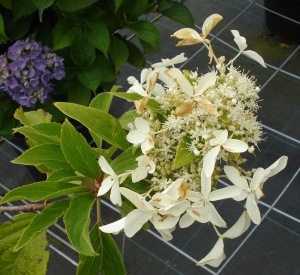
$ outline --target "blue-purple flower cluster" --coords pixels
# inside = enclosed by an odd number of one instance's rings
[[[49,92],[53,90],[54,84],[51,83],[52,79],[60,80],[65,77],[65,72],[63,63],[63,59],[55,54],[50,52],[50,48],[32,40],[27,39],[18,41],[8,48],[8,52],[0,56],[0,90],[3,90],[8,93],[13,100],[26,107],[33,107],[37,101],[45,103],[49,96]]]

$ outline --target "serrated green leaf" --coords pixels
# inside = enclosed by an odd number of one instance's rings
[[[74,21],[68,18],[62,18],[57,21],[57,22],[53,30],[53,49],[54,51],[60,49],[70,46],[74,38],[81,33],[81,32],[80,28],[76,26]]]
[[[198,157],[194,154],[194,153],[188,150],[188,146],[191,142],[190,138],[188,137],[184,137],[181,141],[177,149],[175,158],[173,166],[173,169],[175,169],[179,168],[193,160]]]
[[[56,181],[71,182],[81,180],[83,180],[83,177],[76,174],[74,170],[73,170],[60,169],[53,172],[48,176],[47,181]]]
[[[41,109],[34,111],[24,112],[22,107],[19,107],[15,112],[14,117],[19,120],[22,124],[26,126],[30,126],[41,123],[46,123],[51,122],[51,116],[50,114],[45,112]]]
[[[91,90],[82,84],[80,81],[76,80],[75,80],[69,88],[68,91],[68,102],[77,103],[77,104],[86,105],[84,106],[88,105],[91,99]]]
[[[73,11],[79,10],[87,7],[98,1],[99,0],[84,0],[86,1],[78,0],[71,0],[73,1],[67,0],[61,0],[58,2],[58,6],[60,10]]]
[[[188,8],[182,3],[176,2],[177,1],[172,1],[172,5],[168,8],[162,10],[161,13],[166,16],[187,26],[191,28],[194,28],[194,21],[192,16]]]
[[[88,42],[94,47],[101,51],[107,58],[107,53],[109,49],[110,41],[110,34],[105,24],[98,20],[96,21],[92,21],[85,24],[84,29],[85,35]]]
[[[134,23],[128,25],[128,27],[140,40],[145,42],[149,44],[154,49],[158,50],[159,48],[159,32],[156,26],[148,21],[146,20],[139,20],[138,22]]]
[[[112,100],[113,96],[110,94],[106,92],[105,93],[101,93],[96,96],[91,102],[89,106],[108,113]],[[102,146],[102,138],[90,131],[90,133],[98,148],[101,148]]]
[[[105,140],[109,143],[121,149],[126,150],[128,147],[128,143],[126,139],[126,133],[121,126],[118,120],[117,120],[112,116],[103,111],[91,107],[87,107],[70,103],[57,102],[55,105],[57,108],[70,117],[78,121],[86,127],[92,132],[99,136]]]
[[[42,181],[44,182],[39,182],[18,187],[10,191],[1,199],[0,204],[2,204],[13,201],[25,199],[34,202],[51,199],[67,195],[91,191],[89,186],[83,186],[76,184],[69,183],[63,182],[58,182]]]
[[[94,249],[99,255],[94,257],[91,257],[80,254],[79,264],[77,271],[77,275],[87,275],[85,274],[94,275],[98,274],[100,270],[102,275],[121,275],[126,274],[126,272],[122,258],[117,246],[112,238],[109,234],[101,232],[96,224],[90,232],[90,236]]]
[[[21,155],[17,158],[12,161],[12,163],[18,164],[29,165],[33,165],[33,166],[42,164],[46,166],[50,169],[55,170],[63,168],[65,169],[69,169],[71,168],[66,159],[62,151],[60,146],[55,144],[41,144],[27,150]]]
[[[57,201],[48,206],[40,213],[34,216],[34,217],[29,225],[23,232],[21,236],[14,249],[14,251],[16,251],[23,247],[42,231],[47,229],[58,221],[58,220],[64,213],[69,206],[70,202],[71,201],[65,200],[61,200],[63,201]]]
[[[112,59],[115,66],[115,72],[118,72],[122,66],[126,63],[128,56],[128,49],[125,43],[120,39],[114,36],[112,36],[110,45],[109,49],[109,53],[111,58]]]
[[[0,43],[2,43],[7,40],[7,38],[5,32],[4,24],[3,19],[1,13],[0,16]]]
[[[14,22],[15,21],[20,18],[23,17],[27,16],[33,13],[37,10],[37,7],[33,4],[31,0],[11,0],[12,6],[12,10],[14,18]]]
[[[92,179],[100,179],[100,169],[99,165],[91,148],[84,137],[79,133],[75,129],[73,125],[67,120],[63,124],[61,136],[61,148],[64,155],[68,163],[72,166],[74,170],[79,172],[79,173]]]
[[[94,66],[91,66],[91,67],[77,71],[77,77],[78,79],[84,86],[93,91],[96,91],[100,84],[102,79],[102,77],[100,69]]]
[[[48,243],[46,237],[46,231],[44,230],[31,239],[24,247],[16,252],[13,251],[15,245],[18,241],[22,233],[31,221],[35,214],[27,213],[15,216],[13,222],[7,222],[1,225],[0,226],[0,274],[24,274],[33,275],[37,274],[41,275],[46,274],[48,261],[49,261],[49,252],[47,249]]]
[[[41,123],[43,124],[39,124],[31,126],[26,126],[20,127],[15,129],[14,132],[15,134],[17,132],[23,134],[25,137],[38,144],[50,143],[55,144],[60,144],[60,134],[62,126],[58,123]]]
[[[128,126],[130,123],[134,123],[135,118],[139,117],[140,115],[135,111],[137,110],[131,110],[125,113],[120,117],[119,121],[124,129],[129,130],[130,130],[130,127]]]
[[[90,218],[90,214],[96,198],[95,194],[87,193],[85,194],[81,194],[73,198],[68,209],[65,214],[64,218],[64,222],[66,227],[66,231],[69,239],[71,243],[78,252],[90,256],[95,256],[98,254],[94,250],[91,243],[90,238],[89,232]]]
[[[88,68],[92,65],[94,60],[96,56],[95,48],[91,46],[83,34],[77,34],[73,40],[70,47],[70,53],[73,60],[75,64],[82,68]]]

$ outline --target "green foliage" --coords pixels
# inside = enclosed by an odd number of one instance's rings
[[[86,193],[75,196],[71,201],[70,205],[66,212],[64,217],[64,221],[66,226],[66,230],[69,240],[76,250],[84,255],[91,256],[96,256],[97,254],[94,249],[91,243],[89,232],[90,218],[90,213],[95,202],[96,196],[90,193]]]
[[[175,161],[174,159],[173,169],[175,169],[179,168],[195,159],[197,157],[194,153],[189,151],[188,149],[188,145],[191,141],[189,137],[184,137],[180,142],[180,143],[176,152]]]
[[[15,247],[23,233],[25,228],[31,223],[35,216],[34,214],[21,214],[14,217],[14,221],[5,223],[0,225],[0,274],[21,274],[20,271],[24,274],[39,274],[41,275],[46,274],[50,251],[47,250],[48,243],[46,239],[46,231],[42,230],[40,233],[36,234],[21,248],[16,251]]]
[[[94,249],[99,255],[95,256],[88,256],[81,254],[80,255],[79,263],[77,271],[77,275],[85,275],[87,274],[92,275],[97,275],[100,270],[101,274],[114,275],[121,275],[126,274],[125,268],[119,251],[111,236],[108,234],[101,232],[98,228],[98,223],[92,229],[90,233],[91,242]]]

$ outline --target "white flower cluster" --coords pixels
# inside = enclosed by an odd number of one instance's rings
[[[218,242],[207,256],[199,261],[198,265],[210,264],[217,267],[225,257],[223,238],[237,238],[248,229],[251,220],[256,224],[260,224],[261,218],[257,201],[264,195],[262,189],[265,181],[286,167],[287,157],[283,156],[267,169],[259,168],[252,171],[244,171],[241,165],[247,160],[240,154],[247,151],[252,154],[262,138],[261,128],[256,119],[257,103],[259,90],[254,79],[234,68],[233,62],[242,52],[264,66],[264,61],[256,52],[245,50],[247,46],[246,41],[236,30],[232,31],[235,41],[239,48],[239,54],[225,65],[225,57],[217,58],[207,37],[212,28],[223,18],[216,13],[206,19],[202,28],[202,34],[187,28],[175,32],[173,36],[181,39],[178,46],[202,43],[207,47],[211,61],[215,60],[216,64],[209,72],[203,75],[193,72],[176,68],[175,64],[184,62],[187,58],[182,54],[172,59],[162,59],[162,62],[154,64],[152,68],[142,70],[140,81],[133,77],[127,78],[131,86],[128,92],[140,95],[141,99],[134,102],[139,116],[133,123],[126,139],[135,146],[139,145],[143,154],[137,158],[137,169],[117,176],[104,157],[100,157],[99,164],[103,172],[109,175],[103,181],[98,193],[100,197],[111,189],[110,196],[112,203],[122,205],[121,195],[128,199],[136,208],[119,221],[99,227],[103,232],[117,233],[122,229],[128,237],[132,237],[149,220],[165,240],[171,240],[173,231],[178,223],[180,228],[187,227],[196,222],[212,224],[219,238]],[[226,227],[226,223],[215,208],[213,202],[229,198],[239,201],[245,200],[245,211],[235,225],[221,235],[216,227]],[[139,194],[127,188],[119,187],[120,183],[131,174],[133,184],[146,179],[151,183],[151,189],[145,194]],[[224,188],[216,188],[219,177],[228,178],[234,185]]]

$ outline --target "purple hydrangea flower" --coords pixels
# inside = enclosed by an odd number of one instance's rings
[[[54,80],[60,80],[65,77],[65,72],[62,58],[51,52],[50,48],[32,40],[17,40],[12,46],[8,48],[8,52],[0,56],[0,89],[8,93],[11,98],[23,106],[32,107],[38,102],[45,103],[49,96],[49,92],[53,91],[54,84],[50,81]]]

